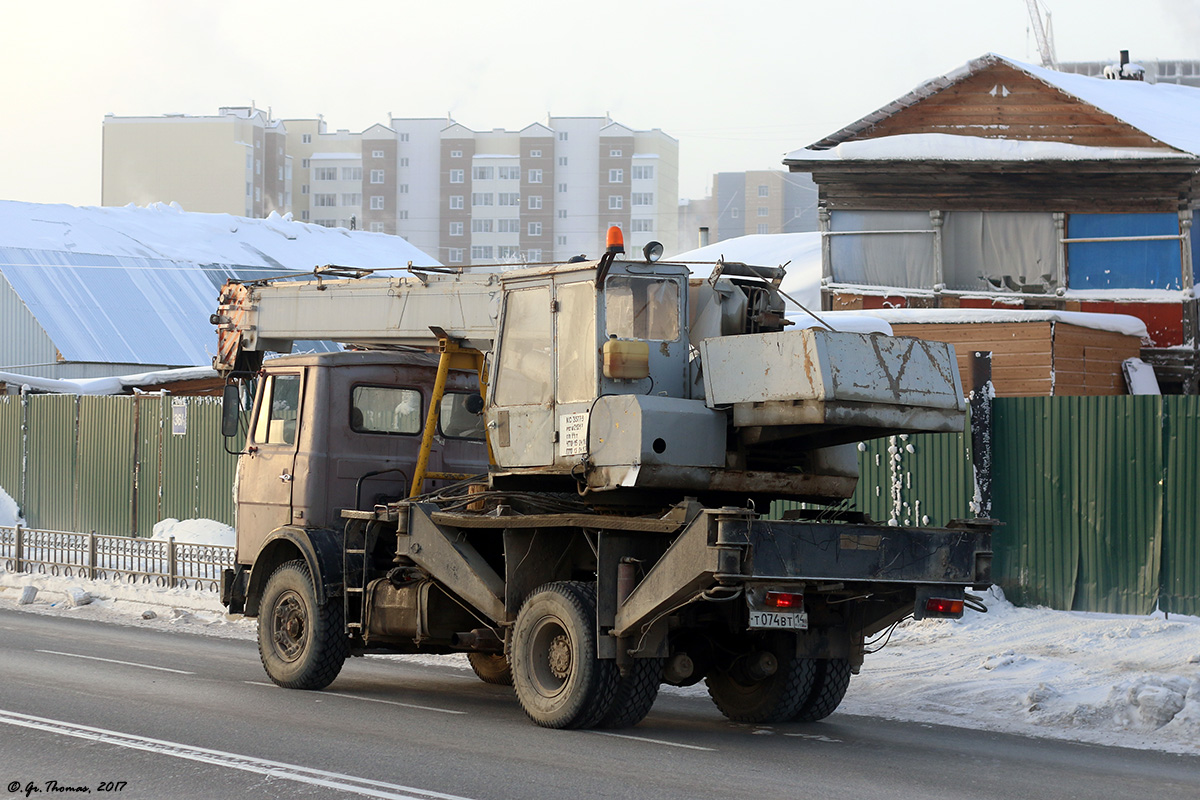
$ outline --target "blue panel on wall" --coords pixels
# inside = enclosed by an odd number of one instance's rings
[[[1179,240],[1125,242],[1090,242],[1069,244],[1067,254],[1068,284],[1070,289],[1100,289],[1123,288],[1148,289],[1181,289],[1181,253]],[[1118,237],[1179,234],[1178,216],[1174,213],[1155,213],[1151,214],[1069,214],[1067,238]]]

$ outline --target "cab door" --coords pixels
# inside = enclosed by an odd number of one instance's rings
[[[489,401],[488,427],[493,451],[498,466],[502,469],[547,466],[553,461],[554,422],[553,415],[554,346],[552,322],[551,287],[547,284],[506,291],[494,384]]]
[[[239,462],[237,559],[242,563],[252,562],[271,531],[292,522],[292,501],[303,389],[303,370],[269,375],[262,381],[245,456]]]

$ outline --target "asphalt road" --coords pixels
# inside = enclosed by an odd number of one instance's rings
[[[315,693],[280,690],[265,678],[253,643],[0,610],[0,798],[84,795],[129,798],[443,798],[447,795],[478,800],[569,798],[854,798],[858,800],[1029,798],[1187,798],[1200,797],[1200,758],[1121,749],[835,714],[823,723],[764,727],[728,723],[706,698],[662,695],[647,719],[635,728],[613,733],[548,731],[528,723],[508,688],[485,685],[460,669],[368,658],[352,659],[329,690]]]

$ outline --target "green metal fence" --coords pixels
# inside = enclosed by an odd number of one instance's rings
[[[224,452],[220,428],[221,407],[219,398],[155,396],[129,397],[83,397],[64,395],[0,396],[0,485],[16,500],[30,527],[64,531],[88,531],[110,535],[150,535],[155,522],[167,518],[207,518],[233,525],[234,507],[231,491],[237,459]]]

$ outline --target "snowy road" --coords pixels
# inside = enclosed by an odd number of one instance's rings
[[[288,692],[266,683],[252,641],[199,636],[0,608],[0,790],[55,780],[62,786],[90,785],[96,795],[101,781],[126,781],[121,798],[164,798],[181,796],[430,798],[434,792],[479,800],[562,797],[657,798],[847,796],[862,798],[1030,798],[1117,797],[1194,798],[1200,790],[1200,757],[1084,745],[842,714],[816,725],[744,726],[727,723],[705,698],[676,692],[663,695],[646,721],[621,735],[541,730],[528,724],[508,690],[483,684],[453,663],[427,664],[371,658],[353,660],[328,692]]]

